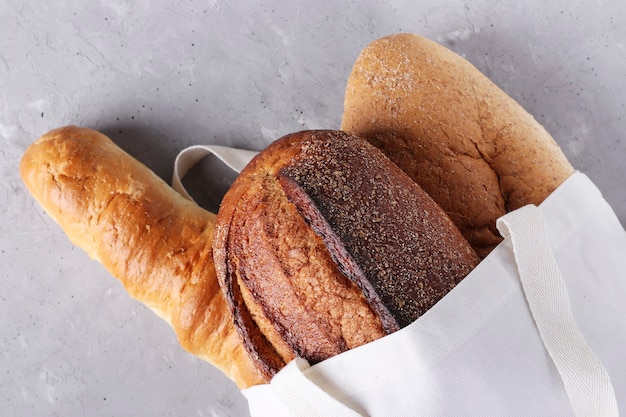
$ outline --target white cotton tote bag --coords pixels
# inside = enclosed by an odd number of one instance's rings
[[[311,366],[302,359],[293,360],[269,383],[244,390],[253,417],[321,416],[619,416],[618,409],[626,410],[626,233],[611,208],[591,181],[582,173],[576,172],[538,207],[526,206],[498,219],[498,228],[505,239],[457,286],[417,321],[396,333]],[[256,153],[225,147],[200,145],[183,150],[176,159],[173,186],[189,198],[180,181],[190,167],[206,155],[214,154],[225,168],[239,173]]]

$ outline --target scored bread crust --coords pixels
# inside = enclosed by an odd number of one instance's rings
[[[528,204],[538,205],[574,171],[557,144],[544,128],[524,109],[465,59],[439,44],[415,34],[396,34],[378,39],[366,46],[355,61],[346,88],[341,129],[366,139],[381,150],[423,188],[449,215],[480,256],[485,257],[501,240],[496,228],[496,219],[507,212]]]
[[[215,216],[180,195],[144,165],[126,153],[105,136],[91,129],[69,126],[54,130],[42,136],[26,150],[19,167],[22,179],[33,196],[45,210],[61,227],[72,242],[86,251],[89,256],[98,261],[115,277],[120,280],[130,295],[148,306],[172,326],[183,348],[219,368],[241,388],[267,382],[250,360],[237,333],[217,280],[212,255],[212,244]]]
[[[270,377],[296,355],[314,363],[381,337],[409,324],[430,308],[476,266],[479,259],[447,216],[417,185],[378,150],[360,138],[338,131],[319,130],[293,133],[274,142],[253,159],[241,173],[222,201],[216,222],[214,257],[219,280],[245,345],[262,372]]]
[[[214,258],[219,280],[246,348],[262,373],[270,378],[297,355],[314,363],[385,335],[380,323],[369,307],[361,291],[337,269],[322,241],[308,226],[293,204],[288,201],[278,182],[278,171],[297,154],[299,148],[285,141],[276,141],[255,157],[241,173],[223,198],[217,218],[214,245]]]

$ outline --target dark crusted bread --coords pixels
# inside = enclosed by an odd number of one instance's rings
[[[479,255],[484,256],[501,240],[496,228],[496,219],[507,212],[527,204],[539,204],[572,173],[573,169],[554,140],[531,115],[467,61],[441,45],[420,36],[409,34],[399,34],[378,39],[367,46],[357,58],[347,83],[342,124],[343,130],[364,138],[380,149],[423,188],[449,215]]]
[[[429,309],[475,267],[479,259],[442,209],[414,182],[378,150],[360,138],[337,131],[305,131],[283,137],[268,147],[252,161],[240,175],[224,198],[218,214],[213,249],[218,278],[246,348],[263,373],[270,377],[295,355],[316,362],[381,337],[409,324]]]

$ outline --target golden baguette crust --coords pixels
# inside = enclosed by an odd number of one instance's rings
[[[495,226],[496,219],[507,212],[527,204],[539,204],[574,171],[572,167],[554,140],[538,122],[518,104],[467,61],[441,45],[420,36],[411,34],[397,34],[378,39],[364,48],[354,65],[347,84],[341,129],[366,139],[379,148],[421,186],[449,215],[480,256],[484,256],[501,240]]]
[[[90,257],[101,262],[110,273],[121,281],[130,295],[148,306],[172,326],[185,349],[219,368],[242,388],[266,381],[252,364],[237,333],[217,280],[212,255],[212,245],[215,215],[181,196],[145,166],[118,147],[107,137],[93,130],[70,126],[54,130],[42,136],[27,149],[21,161],[20,170],[23,181],[36,200],[61,227],[73,243],[85,250]]]

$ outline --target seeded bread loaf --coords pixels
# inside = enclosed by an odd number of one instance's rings
[[[475,267],[479,259],[442,209],[414,182],[377,149],[361,139],[338,131],[304,131],[283,137],[264,150],[244,169],[224,198],[217,217],[214,246],[214,257],[219,280],[246,348],[263,374],[270,377],[296,355],[314,363],[381,337],[408,325],[429,309]]]
[[[533,117],[465,59],[431,40],[412,34],[396,34],[379,39],[366,46],[355,62],[347,84],[341,129],[367,140],[380,149],[413,179],[445,210],[477,252],[484,257],[501,240],[495,226],[497,217],[526,204],[539,204],[574,171],[555,141]]]

